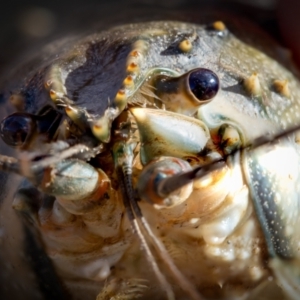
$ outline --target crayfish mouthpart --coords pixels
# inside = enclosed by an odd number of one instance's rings
[[[206,146],[210,138],[210,134],[208,128],[202,121],[183,115],[172,112],[142,108],[132,108],[130,110],[136,120],[141,140],[141,162],[145,165],[156,157],[165,156],[177,157],[182,158],[188,156],[193,156],[199,154]],[[162,124],[164,124],[164,127],[162,131]]]
[[[161,191],[161,187],[164,181],[173,176],[182,172],[186,171],[191,170],[190,165],[185,161],[177,158],[169,157],[161,157],[156,159],[147,165],[143,170],[139,177],[137,187],[138,193],[141,198],[155,205],[156,208],[161,208],[177,206],[186,200],[192,192],[193,185],[191,181],[187,183],[182,187],[178,188],[178,184],[176,187],[176,190],[169,193],[167,195]]]
[[[99,205],[99,201],[105,197],[109,190],[109,181],[106,174],[99,169],[96,169],[87,163],[80,160],[70,159],[68,160],[62,161],[51,168],[46,169],[42,176],[41,182],[39,186],[42,191],[50,195],[55,196],[61,205],[68,211],[74,214],[84,214],[95,209]]]

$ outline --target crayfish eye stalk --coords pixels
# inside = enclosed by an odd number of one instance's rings
[[[3,140],[7,145],[15,147],[20,147],[24,145],[28,139],[33,133],[36,127],[35,121],[31,115],[27,114],[20,113],[16,113],[9,116],[3,120],[0,125],[0,134]]]
[[[29,147],[32,140],[38,137],[40,138],[40,141],[50,141],[56,134],[58,128],[61,122],[62,117],[60,113],[50,107],[46,106],[42,110],[39,114],[35,115],[23,112],[14,113],[10,115],[1,121],[0,126],[0,135],[2,139],[7,145],[23,149],[27,149]]]
[[[193,188],[193,184],[191,180],[178,189],[178,185],[176,185],[176,189],[166,194],[164,191],[161,191],[162,183],[168,178],[174,177],[175,175],[186,171],[190,171],[191,169],[190,165],[185,161],[181,159],[177,158],[169,157],[161,157],[156,159],[151,162],[145,167],[140,175],[137,186],[138,193],[141,197],[143,199],[153,204],[157,208],[172,207],[178,205],[182,203],[189,197],[192,192]]]
[[[171,77],[167,75],[159,75],[153,78],[153,84],[156,90],[156,94],[168,110],[187,115],[193,115],[196,111],[198,107],[211,101],[218,93],[220,85],[218,75],[211,70],[203,68],[199,68],[190,71],[178,77]]]

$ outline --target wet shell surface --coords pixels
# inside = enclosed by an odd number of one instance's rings
[[[299,293],[281,278],[289,261],[294,267],[299,259],[299,219],[299,139],[297,133],[293,131],[279,138],[275,136],[300,124],[300,85],[296,76],[281,64],[283,50],[273,44],[264,52],[240,40],[220,21],[203,25],[166,21],[124,25],[93,34],[63,46],[52,58],[44,61],[41,67],[29,70],[20,81],[4,85],[3,92],[6,108],[11,113],[1,123],[1,136],[5,143],[15,147],[19,164],[16,172],[27,178],[14,193],[12,206],[25,217],[28,234],[40,235],[44,250],[54,267],[53,273],[57,281],[51,280],[50,288],[62,298],[65,292],[75,299],[283,299],[295,299]],[[187,182],[176,176],[200,167],[201,171]],[[15,171],[10,160],[7,170]],[[3,225],[3,237],[9,230]],[[6,190],[13,189],[7,181]],[[38,162],[40,171],[35,173]],[[62,290],[56,287],[62,282]]]

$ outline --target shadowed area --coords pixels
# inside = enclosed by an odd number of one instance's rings
[[[111,42],[109,38],[103,40],[94,44],[91,43],[86,52],[86,63],[69,74],[66,80],[66,85],[68,97],[77,105],[81,107],[85,107],[90,114],[103,115],[104,112],[108,105],[109,101],[113,101],[116,94],[120,88],[125,77],[126,63],[127,56],[131,50],[131,44],[127,43]]]

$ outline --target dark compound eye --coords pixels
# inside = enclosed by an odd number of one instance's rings
[[[11,146],[22,146],[26,140],[29,135],[33,132],[34,124],[35,123],[31,116],[26,114],[18,113],[16,113],[9,116],[2,121],[0,127],[0,134],[2,138],[5,143]]]
[[[191,72],[188,79],[189,85],[189,87],[191,91],[198,100],[208,100],[213,98],[217,93],[219,89],[219,80],[217,75],[212,71],[208,69],[200,68],[196,70]]]

